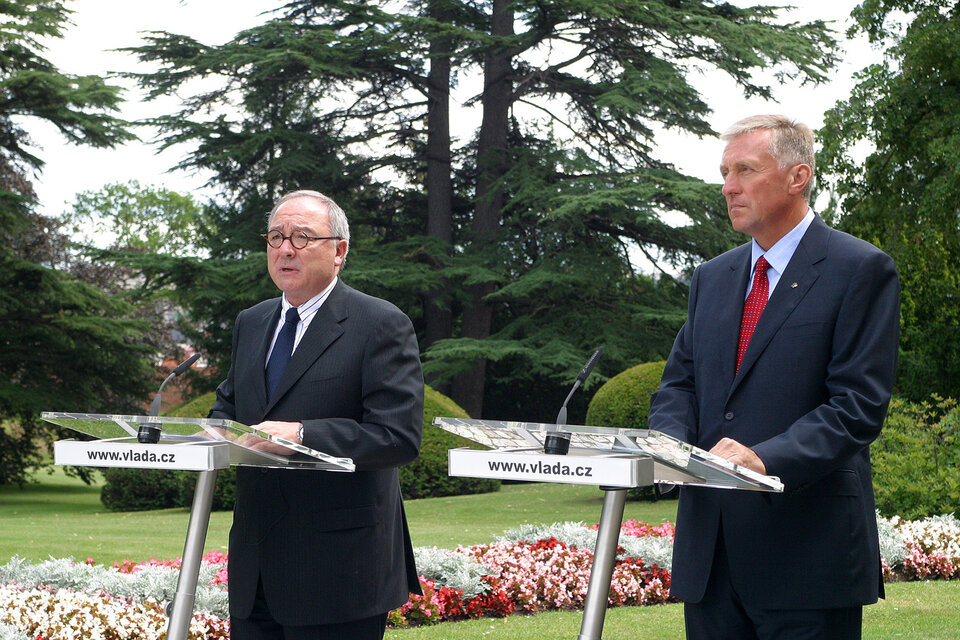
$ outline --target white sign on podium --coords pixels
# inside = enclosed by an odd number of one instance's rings
[[[40,415],[44,420],[92,437],[92,440],[61,440],[54,444],[55,463],[59,465],[187,470],[199,472],[197,487],[194,495],[175,598],[166,608],[169,619],[167,640],[186,640],[192,618],[201,559],[211,511],[217,471],[234,465],[344,472],[353,472],[355,468],[352,459],[335,457],[260,431],[230,420],[185,418],[160,416],[115,415],[56,412],[45,412]],[[138,432],[143,424],[159,430],[159,443],[138,443]],[[259,446],[268,441],[283,445],[296,452],[289,457],[258,450]]]

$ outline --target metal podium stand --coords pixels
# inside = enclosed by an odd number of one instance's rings
[[[479,420],[437,417],[433,424],[491,449],[485,450],[459,448],[448,451],[449,475],[459,476],[559,483],[597,485],[605,492],[579,640],[600,640],[623,515],[627,489],[657,483],[772,492],[783,492],[783,486],[778,478],[759,474],[662,433],[645,429],[622,429],[586,426]],[[550,455],[543,452],[545,436],[558,432],[571,435],[568,455]]]
[[[351,459],[334,457],[229,420],[147,416],[44,412],[40,416],[47,421],[95,438],[89,441],[63,440],[54,444],[55,465],[189,470],[198,472],[198,481],[192,505],[175,597],[167,606],[168,624],[167,640],[186,640],[193,611],[201,559],[210,516],[217,472],[231,465],[352,472],[355,467]],[[160,442],[154,444],[142,444],[137,441],[138,428],[144,424],[161,428]],[[257,450],[257,446],[268,440],[296,451],[293,456],[283,456]]]

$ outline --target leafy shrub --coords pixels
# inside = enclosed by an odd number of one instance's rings
[[[648,428],[650,396],[659,386],[666,361],[644,363],[630,368],[611,378],[596,391],[589,405],[586,420],[589,425],[622,428]]]
[[[149,469],[105,468],[104,473],[106,482],[101,491],[101,502],[110,511],[138,511],[169,508],[179,506],[183,472],[171,470]]]
[[[954,400],[933,396],[930,401],[912,403],[897,397],[892,399],[885,424],[879,437],[872,446],[873,476],[877,507],[881,513],[898,515],[908,520],[960,511],[960,410]]]
[[[401,468],[399,472],[401,488],[404,497],[412,499],[419,498],[474,494],[498,491],[501,483],[494,479],[484,479],[449,476],[447,453],[449,449],[461,447],[482,448],[471,441],[433,426],[432,422],[435,417],[469,418],[468,414],[452,400],[426,385],[424,399],[423,438],[419,457],[412,463]]]
[[[589,405],[586,420],[588,425],[621,428],[648,428],[650,396],[658,389],[666,361],[655,361],[641,364],[626,370],[611,378],[597,390]],[[628,490],[628,499],[655,501],[661,497],[654,487],[648,486]],[[674,499],[679,496],[679,491],[673,491],[662,497]]]

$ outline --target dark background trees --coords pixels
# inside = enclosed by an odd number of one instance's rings
[[[150,349],[141,337],[148,325],[130,317],[134,309],[129,302],[77,275],[91,272],[76,263],[67,250],[68,241],[55,221],[38,214],[31,176],[44,165],[22,124],[37,119],[53,124],[70,143],[109,147],[131,138],[122,121],[111,115],[120,101],[119,90],[98,77],[62,74],[43,57],[42,39],[60,36],[69,15],[60,2],[19,1],[0,4],[0,245],[0,483],[23,482],[44,451],[37,442],[51,432],[37,417],[42,409],[84,411],[133,409],[142,400],[150,380]]]
[[[691,72],[728,74],[747,95],[768,96],[771,88],[755,80],[755,72],[771,68],[785,80],[817,83],[834,62],[835,43],[824,24],[787,24],[773,8],[738,8],[711,2],[529,2],[432,0],[407,4],[296,0],[229,42],[212,47],[180,34],[155,33],[133,51],[156,70],[136,77],[154,98],[175,91],[185,97],[181,111],[154,119],[164,145],[186,143],[191,150],[180,166],[212,171],[211,182],[223,196],[212,209],[213,228],[206,240],[212,261],[150,257],[138,261],[151,284],[176,286],[212,358],[224,364],[232,319],[240,308],[270,293],[261,264],[263,215],[278,194],[293,188],[319,188],[340,200],[357,230],[345,281],[398,303],[418,324],[428,377],[475,416],[550,420],[586,355],[601,344],[607,349],[597,379],[665,353],[683,316],[684,270],[739,241],[730,230],[718,190],[657,159],[655,133],[665,128],[709,136],[708,105],[686,79]],[[655,278],[634,268],[642,254],[660,267]],[[451,115],[451,90],[458,93],[457,115]],[[666,223],[671,213],[684,223]]]

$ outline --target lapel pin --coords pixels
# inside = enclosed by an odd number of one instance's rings
[[[795,288],[799,285],[798,284],[797,282],[793,282],[791,285],[791,288]]]

